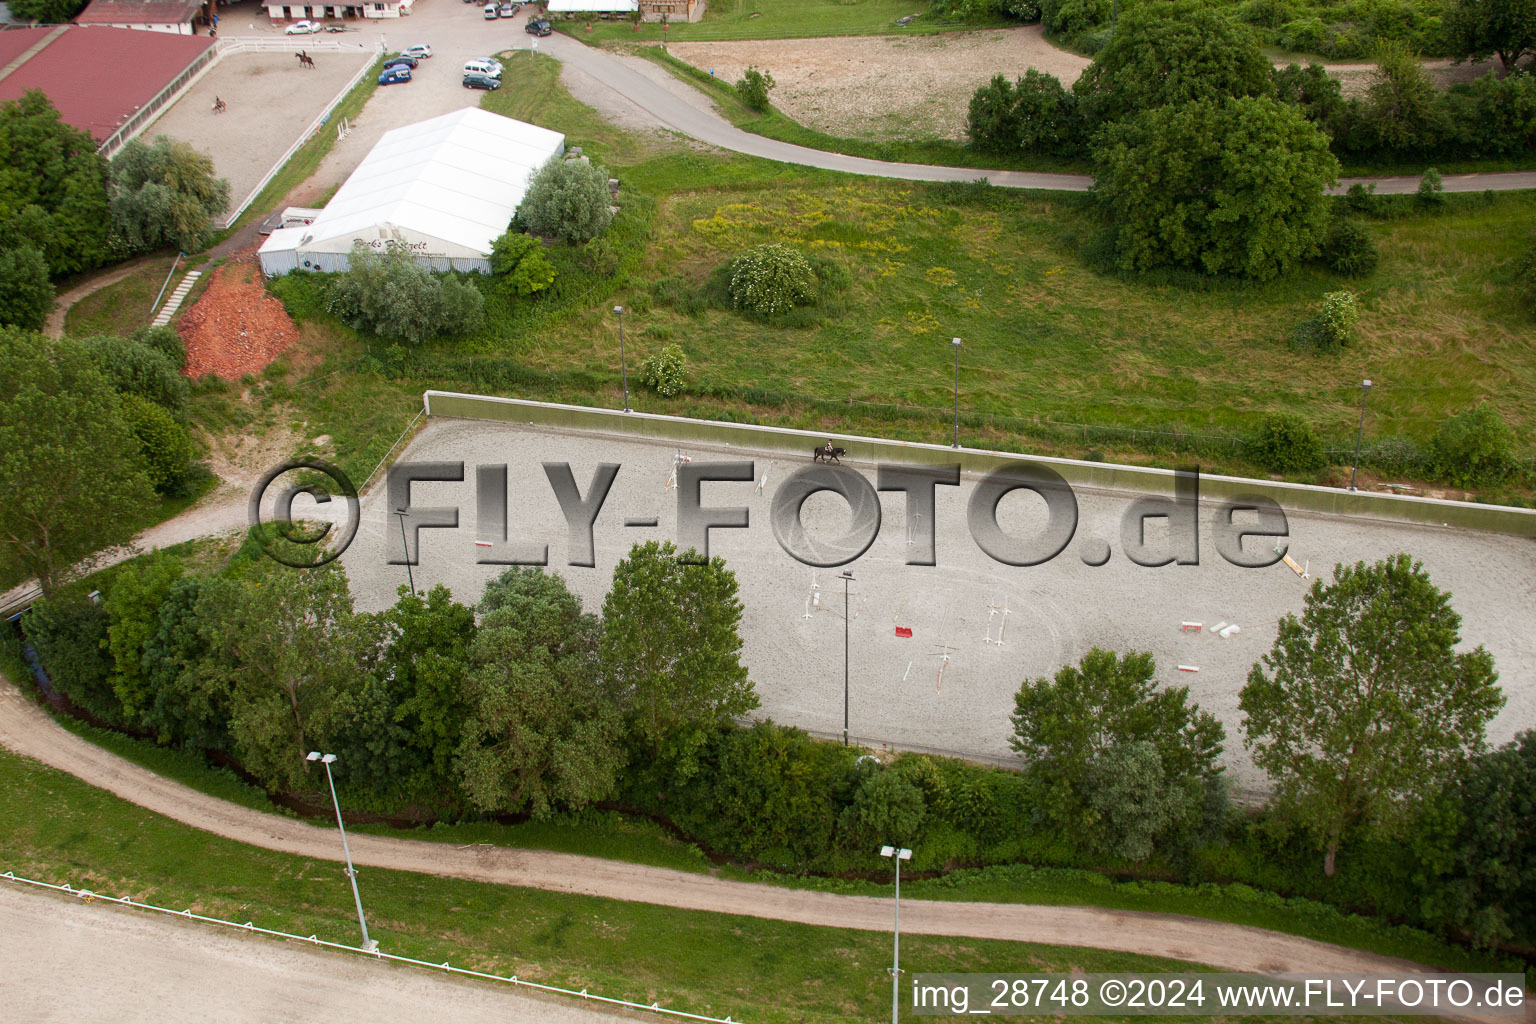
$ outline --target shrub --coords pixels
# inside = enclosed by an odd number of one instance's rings
[[[1279,45],[1284,49],[1295,52],[1314,53],[1323,52],[1329,35],[1323,23],[1318,17],[1309,17],[1288,22],[1281,26],[1278,36]]]
[[[765,71],[760,71],[753,66],[749,66],[743,77],[735,83],[735,89],[739,97],[749,107],[760,112],[767,112],[770,106],[769,92],[777,85],[771,75]]]
[[[650,387],[663,397],[670,397],[680,392],[684,386],[686,373],[686,357],[681,347],[675,344],[669,344],[646,359],[642,367],[641,380],[644,385]]]
[[[729,292],[736,307],[761,316],[776,316],[812,299],[814,275],[806,258],[798,251],[778,243],[768,243],[748,250],[734,259],[730,266]]]
[[[865,853],[882,844],[909,846],[914,844],[925,819],[925,804],[923,792],[899,772],[887,769],[877,769],[868,773],[855,790],[852,801],[842,812],[839,823],[840,838],[845,848]]]
[[[473,283],[455,278],[449,278],[442,283],[439,301],[439,333],[460,337],[477,333],[484,325],[484,296]]]
[[[1110,0],[1041,0],[1041,21],[1050,32],[1070,36],[1074,36],[1107,23],[1110,19],[1112,5]]]
[[[1421,474],[1427,467],[1428,459],[1425,452],[1413,439],[1400,435],[1390,435],[1373,442],[1367,449],[1364,456],[1366,464],[1386,474],[1403,476]]]
[[[135,394],[147,399],[176,414],[184,409],[189,393],[189,383],[171,357],[164,352],[139,341],[111,336],[96,336],[82,340],[82,344],[94,364],[120,394]]]
[[[1272,472],[1282,473],[1308,471],[1320,468],[1325,464],[1326,457],[1323,445],[1311,425],[1297,415],[1284,413],[1267,415],[1261,422],[1256,432],[1247,442],[1248,454],[1259,464]]]
[[[654,301],[660,306],[673,309],[687,316],[695,316],[706,308],[706,303],[697,290],[690,286],[687,281],[677,274],[671,274],[653,282],[649,288]]]
[[[1367,184],[1356,182],[1349,187],[1344,200],[1346,206],[1350,211],[1371,216],[1379,214],[1382,204],[1382,199],[1375,194],[1376,186],[1374,182]]]
[[[330,310],[353,328],[371,331],[383,339],[418,344],[436,333],[439,326],[441,282],[415,260],[406,246],[391,240],[382,254],[374,252],[361,242],[356,243],[350,255],[349,270],[333,279],[329,287]]]
[[[492,272],[493,287],[512,296],[526,297],[549,288],[556,279],[556,271],[538,240],[522,232],[510,229],[494,242],[490,260]]]
[[[1437,169],[1430,167],[1424,173],[1415,195],[1416,202],[1422,209],[1437,209],[1444,203],[1444,191],[1442,178]]]
[[[132,336],[133,340],[163,354],[169,358],[179,371],[186,367],[186,354],[185,343],[175,329],[169,326],[139,328]]]
[[[90,600],[56,595],[39,601],[28,610],[23,621],[24,633],[33,646],[53,688],[88,713],[110,724],[121,720],[121,706],[109,680],[114,661],[107,651],[110,619],[106,609]]]
[[[197,451],[185,428],[164,408],[138,395],[129,394],[122,396],[121,409],[125,423],[137,439],[143,456],[150,483],[159,494],[181,494],[194,473]]]
[[[1320,324],[1330,344],[1341,348],[1349,342],[1353,329],[1359,318],[1359,309],[1355,295],[1347,290],[1325,294],[1318,318]]]
[[[998,73],[988,82],[975,90],[968,106],[966,132],[971,146],[983,152],[1000,153],[1010,152],[1019,145],[1017,120],[1013,90],[1005,76]]]
[[[1495,408],[1485,403],[1451,417],[1442,423],[1433,440],[1431,448],[1436,473],[1456,486],[1469,488],[1497,483],[1511,477],[1517,470],[1515,441],[1513,433]]]
[[[592,164],[586,157],[569,160],[557,156],[551,158],[533,177],[518,212],[518,218],[530,232],[575,243],[587,243],[607,229],[612,220],[612,198],[608,188],[609,172],[604,166]]]
[[[1335,218],[1322,244],[1322,257],[1325,263],[1336,272],[1350,277],[1364,277],[1373,272],[1379,261],[1379,254],[1370,233],[1357,221],[1349,218]]]

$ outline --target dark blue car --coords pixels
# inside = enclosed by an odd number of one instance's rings
[[[385,68],[378,80],[378,84],[385,85],[407,82],[411,81],[411,71],[408,67],[398,65]]]

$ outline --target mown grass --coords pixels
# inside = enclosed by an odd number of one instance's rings
[[[659,22],[643,22],[637,28],[628,20],[551,19],[554,27],[593,45],[608,41],[641,42],[765,39],[855,35],[925,35],[948,31],[1017,25],[1016,21],[1004,19],[960,23],[940,21],[926,14],[928,0],[711,0],[704,18],[696,23],[673,21],[664,28]],[[914,15],[924,15],[904,26],[897,25],[897,19]]]
[[[699,1013],[768,1022],[880,1020],[889,1004],[889,935],[799,925],[365,868],[358,877],[372,934],[388,952],[633,1000]],[[6,790],[8,814],[0,817],[3,869],[28,877],[229,919],[339,941],[357,941],[352,898],[338,864],[250,847],[184,826],[7,751],[0,751],[0,783]],[[911,935],[903,938],[903,968],[912,973],[1004,971],[1172,971],[1200,969],[1180,961],[1070,947]]]

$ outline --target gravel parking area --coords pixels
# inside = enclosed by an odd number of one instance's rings
[[[315,69],[303,70],[294,54],[304,48],[305,37],[294,37],[292,53],[249,53],[226,56],[144,134],[149,140],[159,133],[186,141],[212,157],[217,174],[230,180],[232,204],[238,204],[265,175],[364,62],[372,63],[374,51],[359,42],[357,52],[312,52]],[[220,115],[212,112],[215,96],[224,100],[228,109]]]
[[[1049,675],[1094,647],[1154,652],[1162,685],[1189,685],[1192,698],[1226,723],[1226,762],[1240,791],[1257,792],[1264,784],[1243,750],[1237,698],[1250,667],[1272,646],[1279,617],[1300,610],[1309,584],[1280,563],[1265,569],[1237,569],[1218,556],[1210,532],[1214,508],[1201,509],[1201,564],[1151,569],[1131,564],[1120,549],[1120,522],[1132,495],[1078,491],[1080,522],[1072,545],[1047,564],[1019,569],[991,561],[969,537],[966,511],[974,480],[937,490],[937,567],[907,566],[905,509],[900,494],[882,494],[883,524],[873,547],[850,566],[851,734],[871,741],[1005,759],[1014,692],[1023,679]],[[413,486],[414,506],[458,506],[458,530],[424,530],[416,586],[447,584],[459,600],[472,604],[498,568],[477,565],[474,464],[508,463],[511,481],[509,531],[548,544],[551,563],[592,611],[599,610],[615,564],[637,540],[676,538],[676,492],[664,488],[676,447],[596,434],[552,432],[494,422],[433,420],[400,459],[465,461],[465,483]],[[750,529],[713,531],[710,552],[725,557],[741,584],[745,656],[767,717],[830,736],[842,730],[843,602],[839,568],[813,571],[780,549],[767,518],[774,491],[805,459],[758,455],[756,473],[768,477],[762,495],[750,483],[705,485],[705,506],[748,506]],[[1528,540],[1374,521],[1294,514],[1290,516],[1290,553],[1322,577],[1336,564],[1410,551],[1453,596],[1468,642],[1485,644],[1495,657],[1509,702],[1490,732],[1500,742],[1536,721],[1536,588],[1529,584],[1536,546]],[[539,462],[568,461],[584,493],[598,461],[622,465],[595,527],[596,568],[568,567],[565,523]],[[377,609],[393,601],[405,567],[386,564],[385,541],[398,542],[398,523],[387,519],[382,488],[366,497],[358,536],[343,558],[359,608]],[[1001,526],[1024,537],[1040,529],[1039,500],[1019,491],[1000,505]],[[826,537],[847,527],[846,505],[820,494],[805,504],[807,527]],[[1094,537],[1109,540],[1113,555],[1101,568],[1088,567],[1081,556]],[[689,449],[694,460],[752,458],[743,449]],[[626,516],[659,518],[656,529],[623,527]],[[1209,630],[1220,622],[1241,626],[1225,640]],[[1204,623],[1203,632],[1183,632],[1185,620]]]

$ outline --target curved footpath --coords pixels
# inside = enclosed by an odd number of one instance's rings
[[[538,50],[582,70],[682,134],[717,147],[765,159],[863,175],[909,180],[966,182],[984,179],[996,186],[1061,191],[1087,191],[1093,183],[1090,176],[949,167],[881,161],[811,149],[756,135],[735,127],[719,115],[696,108],[602,50],[584,44],[560,32],[539,42]],[[1536,171],[1443,176],[1446,192],[1504,191],[1536,188]],[[1403,176],[1341,179],[1332,191],[1339,195],[1355,182],[1374,183],[1381,194],[1406,194],[1418,190],[1420,176]]]
[[[891,903],[882,898],[801,891],[577,855],[493,847],[457,848],[447,844],[356,833],[348,837],[356,865],[461,878],[476,881],[830,927],[883,931],[890,929]],[[1172,958],[1244,972],[1380,973],[1430,970],[1410,962],[1281,933],[1203,919],[1082,907],[912,900],[903,908],[902,925],[906,932],[1087,947]],[[291,819],[263,813],[218,800],[145,770],[63,729],[6,680],[0,679],[0,744],[171,819],[242,843],[332,862],[341,851],[334,832]]]

